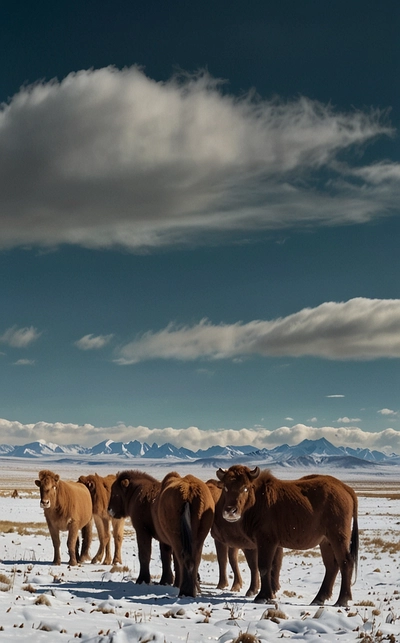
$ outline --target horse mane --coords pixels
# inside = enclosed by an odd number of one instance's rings
[[[159,482],[158,480],[149,474],[143,471],[137,470],[125,470],[117,474],[117,480],[120,481],[125,478],[126,478],[133,482],[138,482],[144,480],[154,483],[155,482]]]
[[[261,471],[259,477],[256,479],[261,482],[265,483],[278,481],[278,478],[277,478],[273,475],[269,469],[266,469]]]

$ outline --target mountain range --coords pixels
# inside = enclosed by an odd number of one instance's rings
[[[142,443],[136,440],[125,442],[119,442],[108,439],[92,447],[85,447],[78,445],[60,445],[40,440],[20,446],[0,445],[0,457],[29,458],[60,460],[76,458],[90,462],[98,457],[104,462],[109,455],[120,460],[141,459],[150,459],[168,462],[193,463],[203,466],[225,466],[239,462],[244,464],[260,463],[264,466],[278,465],[288,467],[304,467],[327,464],[339,468],[355,468],[376,465],[400,465],[400,456],[393,453],[389,455],[376,450],[346,447],[341,446],[337,447],[324,438],[316,440],[305,439],[297,445],[291,446],[286,444],[270,449],[265,448],[257,449],[250,445],[240,446],[221,446],[217,445],[195,451],[167,443],[162,445]]]

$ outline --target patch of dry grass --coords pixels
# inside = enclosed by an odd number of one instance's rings
[[[2,591],[6,592],[10,590],[12,584],[12,580],[9,577],[2,573],[0,573],[0,591]]]
[[[43,536],[49,535],[49,532],[46,523],[29,522],[23,523],[18,523],[10,521],[4,520],[0,520],[0,533],[16,533],[20,535],[29,535],[33,534]]]
[[[380,553],[386,552],[384,553],[394,554],[400,552],[400,541],[393,541],[385,540],[380,537],[370,537],[364,536],[362,539],[362,547],[370,552],[376,551]]]
[[[110,569],[110,573],[126,573],[130,572],[130,570],[128,566],[113,565]]]
[[[319,547],[317,548],[310,549],[304,550],[290,550],[290,555],[301,556],[302,558],[306,558],[321,557],[321,555]]]
[[[51,607],[51,602],[48,597],[43,594],[42,594],[34,601],[34,605],[44,605],[50,607]]]
[[[233,640],[232,643],[260,643],[260,639],[254,635],[246,632],[245,633],[241,632],[238,637]]]
[[[0,497],[13,497],[14,492],[17,491],[19,496],[15,496],[15,500],[18,501],[18,498],[25,497],[35,497],[39,498],[39,494],[37,488],[35,487],[31,489],[27,488],[15,488],[17,487],[11,488],[11,487],[6,489],[4,488],[0,489]]]

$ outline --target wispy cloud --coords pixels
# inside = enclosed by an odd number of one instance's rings
[[[137,439],[142,442],[162,444],[167,442],[195,450],[215,445],[252,445],[256,448],[271,448],[284,444],[295,445],[305,439],[315,440],[324,437],[337,446],[346,446],[375,449],[400,453],[400,432],[390,428],[377,432],[369,432],[356,427],[309,426],[304,424],[296,424],[292,426],[284,426],[271,430],[261,427],[239,429],[201,430],[194,426],[177,429],[171,427],[161,428],[151,428],[143,426],[132,426],[121,423],[108,427],[97,427],[89,424],[81,425],[60,422],[52,423],[42,422],[25,424],[0,418],[0,433],[7,436],[8,444],[22,444],[26,442],[41,439],[62,444],[72,444],[93,445],[105,439],[128,441]]]
[[[328,395],[325,397],[330,398],[344,398],[345,396],[341,394],[334,394],[332,395]]]
[[[156,82],[136,67],[119,70],[110,67],[69,74],[65,79],[24,87],[0,108],[0,247],[14,247],[29,243],[46,248],[63,243],[94,247],[124,246],[133,249],[183,242],[210,233],[275,228],[311,222],[323,224],[366,221],[398,207],[400,164],[377,160],[365,167],[357,156],[357,165],[346,165],[339,161],[344,152],[393,133],[385,115],[373,110],[340,112],[330,106],[303,97],[290,101],[262,100],[251,95],[239,97],[228,93],[225,86],[205,73],[175,77],[166,82]]]
[[[6,330],[0,337],[0,342],[4,343],[11,347],[18,348],[24,348],[31,344],[39,338],[41,334],[37,329],[31,326],[31,327],[18,328],[15,326]]]
[[[157,332],[149,331],[121,348],[116,360],[119,364],[130,364],[155,358],[184,360],[211,359],[232,359],[249,355],[298,357],[307,355],[336,360],[357,359],[400,358],[400,300],[385,300],[356,298],[343,303],[327,302],[315,308],[306,308],[297,313],[271,321],[254,321],[244,324],[240,322],[232,325],[214,325],[205,319],[193,327],[177,327],[172,324]]]
[[[31,366],[35,364],[35,360],[27,359],[20,359],[13,363],[16,366]]]
[[[97,350],[101,349],[105,346],[112,340],[113,334],[96,336],[92,334],[89,334],[84,336],[78,340],[74,343],[78,348],[85,351],[90,350]]]

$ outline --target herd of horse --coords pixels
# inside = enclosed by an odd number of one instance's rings
[[[357,568],[359,542],[358,535],[358,502],[354,490],[336,478],[328,475],[310,475],[291,481],[279,480],[267,470],[251,469],[243,465],[234,465],[227,469],[217,469],[216,478],[205,482],[192,475],[181,476],[175,472],[169,472],[161,482],[144,471],[129,470],[103,477],[96,474],[81,476],[78,481],[62,481],[59,475],[47,470],[41,470],[35,484],[40,488],[40,499],[54,548],[53,564],[60,564],[60,531],[68,531],[67,542],[70,566],[87,561],[108,565],[122,563],[121,552],[125,518],[129,517],[136,534],[140,567],[136,583],[150,583],[150,564],[152,539],[159,541],[162,570],[160,584],[178,586],[180,596],[196,596],[200,590],[199,569],[204,541],[209,533],[214,538],[219,569],[218,589],[228,587],[227,564],[229,560],[233,573],[232,591],[241,590],[242,582],[238,561],[238,551],[242,550],[249,566],[251,579],[246,595],[261,603],[271,602],[280,587],[279,578],[284,548],[305,550],[319,545],[325,571],[321,587],[311,604],[321,605],[331,597],[335,580],[340,570],[341,582],[337,606],[346,606],[352,598],[352,580]],[[89,557],[93,521],[98,529],[99,548],[94,557]],[[114,542],[114,556],[111,555],[111,530]],[[82,536],[82,543],[79,549],[79,531]]]

